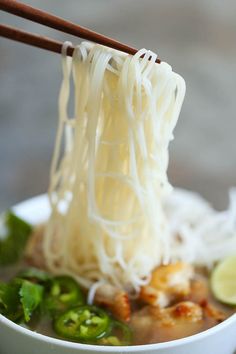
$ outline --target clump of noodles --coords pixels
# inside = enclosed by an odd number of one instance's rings
[[[221,211],[217,211],[212,208],[210,204],[196,193],[178,189],[174,189],[173,193],[167,197],[164,203],[164,207],[170,228],[171,236],[171,260],[180,260],[197,265],[211,267],[218,261],[223,259],[228,256],[235,254],[236,248],[236,188],[230,190],[230,200],[228,209]]]
[[[185,93],[185,84],[183,79],[171,70],[171,66],[164,62],[156,64],[156,54],[144,49],[131,56],[97,45],[83,43],[75,49],[72,60],[66,57],[66,43],[63,49],[63,79],[59,99],[59,123],[52,165],[49,192],[51,215],[46,227],[43,248],[48,268],[55,273],[64,273],[72,275],[86,288],[106,282],[122,287],[130,291],[137,291],[145,283],[154,267],[170,260],[170,232],[162,204],[164,199],[171,190],[167,177],[168,157],[168,146],[173,137],[173,131],[178,118]],[[73,73],[74,93],[74,117],[68,117],[68,102],[70,95],[70,77]]]

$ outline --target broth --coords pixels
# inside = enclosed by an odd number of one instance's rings
[[[208,278],[204,275],[198,273],[195,280],[192,283],[192,292],[190,296],[183,299],[184,300],[191,301],[195,304],[200,304],[203,309],[205,308],[203,317],[200,321],[189,318],[188,315],[184,316],[174,316],[174,320],[164,313],[160,314],[156,308],[152,307],[144,307],[139,311],[134,313],[131,319],[131,324],[134,334],[134,344],[144,344],[159,343],[182,338],[204,331],[216,325],[233,314],[235,310],[228,306],[222,304],[216,300],[214,298],[210,291]],[[180,307],[179,311],[186,311]],[[178,311],[178,302],[177,304],[177,313]],[[201,293],[206,290],[205,294]]]
[[[168,308],[160,309],[144,304],[137,300],[132,300],[131,303],[132,310],[130,320],[127,324],[133,333],[133,337],[131,345],[140,345],[165,342],[189,336],[203,331],[218,324],[220,322],[234,313],[234,308],[222,304],[215,300],[209,288],[209,279],[205,271],[197,270],[195,277],[191,284],[191,291],[189,295],[172,302]],[[52,325],[52,319],[48,316],[42,316],[41,320],[37,317],[30,321],[26,327],[39,333],[56,338],[61,338],[54,331]],[[27,266],[27,262],[23,262],[13,267],[8,267],[0,269],[0,281],[8,281],[20,271]],[[203,315],[201,319],[198,318],[198,310],[203,311]],[[97,344],[107,344],[103,339]],[[120,339],[119,331],[116,331],[116,336]]]

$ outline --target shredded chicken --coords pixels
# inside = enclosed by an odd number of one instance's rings
[[[188,295],[190,292],[191,279],[193,278],[194,273],[193,268],[191,265],[181,262],[177,262],[177,263],[164,266],[164,265],[157,268],[153,271],[150,283],[147,285],[142,287],[140,293],[140,298],[142,301],[154,306],[161,308],[168,306],[172,301]]]
[[[161,311],[165,311],[168,315],[170,315],[172,319],[177,320],[182,319],[186,320],[190,322],[194,322],[202,320],[203,316],[203,312],[200,306],[199,305],[189,301],[183,301],[171,307],[166,309],[162,309]]]
[[[162,309],[157,309],[156,307],[151,309],[151,312],[157,320],[159,320],[162,324],[174,326],[178,324],[180,321],[187,322],[196,322],[202,320],[203,316],[203,312],[201,307],[198,305],[192,302],[188,301],[184,301],[177,304],[171,307],[166,308]]]
[[[206,300],[205,300],[203,301],[202,301],[201,305],[203,309],[204,313],[204,315],[211,318],[217,322],[218,323],[219,323],[225,320],[227,317],[225,313],[217,308],[217,307],[211,304]]]
[[[209,286],[207,279],[202,276],[199,276],[193,280],[191,284],[191,288],[190,292],[187,297],[187,299],[194,302],[199,304],[208,299],[210,295],[210,291]]]
[[[127,293],[126,292],[111,285],[106,284],[98,288],[95,295],[94,302],[99,305],[103,306],[110,310],[114,317],[122,321],[126,322],[130,320],[131,310],[131,308],[129,298]]]
[[[200,305],[187,301],[185,302],[181,302],[176,305],[166,308],[161,309],[157,307],[147,306],[141,310],[134,313],[131,320],[131,325],[137,337],[135,339],[138,344],[148,343],[162,342],[188,336],[200,332],[204,324],[203,317],[203,311]]]
[[[227,315],[222,311],[218,308],[221,304],[216,305],[209,302],[209,298],[211,302],[212,297],[211,292],[209,286],[209,282],[207,282],[207,279],[202,276],[198,276],[192,283],[191,286],[191,290],[189,295],[187,299],[196,303],[197,303],[203,308],[204,316],[213,319],[217,324],[221,322],[227,318]]]

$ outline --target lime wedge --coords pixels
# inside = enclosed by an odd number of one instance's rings
[[[229,305],[236,305],[236,256],[230,256],[225,259],[216,266],[212,272],[211,279],[211,288],[213,293],[217,300]]]

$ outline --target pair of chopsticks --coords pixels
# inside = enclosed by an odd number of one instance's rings
[[[65,20],[64,19],[14,0],[0,0],[0,10],[4,11],[29,20],[75,36],[112,48],[119,50],[126,53],[134,55],[137,51],[136,49],[119,42],[111,38],[105,36],[86,28]],[[48,50],[52,52],[61,53],[63,43],[46,37],[26,32],[22,30],[6,25],[0,24],[0,36],[37,47]],[[67,55],[72,56],[74,50],[74,46],[69,46],[67,50]],[[155,61],[160,64],[160,58]]]

